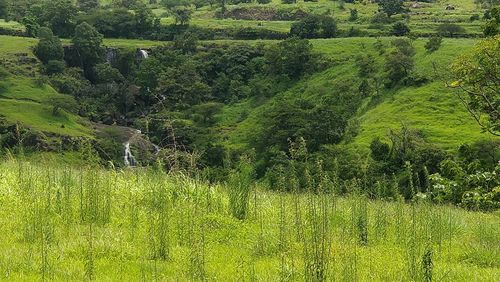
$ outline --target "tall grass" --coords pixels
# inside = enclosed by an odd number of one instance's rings
[[[359,193],[363,181],[352,181],[344,188],[355,192],[349,197],[337,197],[334,192],[342,189],[334,176],[324,174],[320,162],[314,166],[290,169],[281,169],[278,192],[266,191],[265,187],[253,188],[254,184],[245,177],[232,179],[227,185],[251,186],[244,195],[236,193],[225,185],[209,185],[176,172],[169,174],[153,168],[121,171],[97,169],[92,167],[72,168],[53,166],[49,168],[14,160],[0,163],[0,279],[12,281],[54,280],[59,281],[90,280],[149,280],[197,280],[233,281],[239,278],[245,281],[389,281],[495,281],[499,275],[500,220],[497,215],[471,212],[447,206],[438,206],[416,199],[410,203],[375,201]],[[380,190],[390,191],[391,181],[387,181]],[[300,183],[297,176],[305,176],[306,181]]]

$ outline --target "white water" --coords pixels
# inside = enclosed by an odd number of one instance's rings
[[[124,163],[126,167],[133,167],[137,165],[137,162],[130,149],[130,144],[131,143],[127,142],[123,145],[125,146]]]
[[[141,49],[140,51],[139,49],[139,52],[141,56],[142,59],[147,59],[149,57],[149,53],[148,55],[147,51]]]

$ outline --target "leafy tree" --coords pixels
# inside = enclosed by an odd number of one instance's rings
[[[80,9],[81,10],[87,12],[98,8],[99,6],[99,0],[78,0],[77,2]]]
[[[498,34],[500,34],[500,7],[493,7],[489,12],[489,17],[491,19],[487,22],[483,28],[483,32],[485,36],[494,36]]]
[[[371,77],[376,71],[376,63],[375,59],[372,55],[368,54],[364,54],[366,55],[359,55],[356,59],[356,64],[358,68],[358,76],[362,78],[369,77]]]
[[[310,66],[313,58],[312,51],[312,44],[307,40],[296,38],[290,38],[273,46],[267,50],[265,56],[269,63],[269,72],[276,74],[282,74],[294,79],[298,78],[305,73]]]
[[[75,17],[78,10],[71,0],[44,0],[41,2],[30,6],[29,12],[29,16],[36,20],[37,24],[40,26],[47,26],[57,35],[64,37],[68,37],[72,35],[75,27]]]
[[[93,27],[85,22],[83,22],[76,27],[74,37],[72,38],[72,42],[79,55],[81,62],[82,66],[86,72],[87,76],[91,72],[93,67],[102,60],[104,49],[102,46],[103,36]]]
[[[373,139],[370,145],[371,155],[374,160],[379,161],[383,161],[389,158],[390,156],[390,152],[391,150],[389,144],[380,141],[380,138],[377,138]]]
[[[108,63],[100,63],[102,64],[98,64],[94,67],[94,71],[96,75],[96,82],[99,83],[112,83],[114,82],[118,83],[124,81],[124,77],[121,74],[118,69],[114,68]]]
[[[191,9],[190,9],[186,7],[177,7],[171,10],[173,14],[174,18],[176,24],[185,25],[187,25],[191,19],[192,12]]]
[[[462,27],[456,24],[448,23],[443,23],[437,27],[437,33],[442,36],[454,37],[456,35],[465,33],[465,29]]]
[[[6,0],[0,0],[0,18],[7,18],[8,12],[8,1]]]
[[[378,3],[379,6],[379,10],[383,11],[389,18],[393,15],[403,13],[407,11],[404,7],[404,1],[402,0],[379,0]]]
[[[191,32],[184,32],[184,33],[175,37],[174,42],[174,46],[175,48],[180,50],[184,53],[194,53],[196,50],[198,42],[198,38],[197,38],[196,34],[195,34]]]
[[[437,36],[433,36],[432,38],[431,36],[425,45],[425,49],[429,52],[433,52],[436,51],[440,48],[442,41],[442,37]]]
[[[51,30],[47,27],[43,27],[38,30],[38,34],[39,40],[38,44],[34,47],[34,54],[45,64],[52,60],[61,61],[64,56],[64,51],[61,42],[58,37],[54,36]]]
[[[327,38],[335,36],[337,31],[337,27],[335,22],[332,17],[327,16],[309,15],[300,21],[293,23],[290,30],[290,34],[302,38],[316,38],[320,37]]]
[[[45,69],[46,73],[49,75],[58,74],[63,72],[66,66],[64,61],[60,60],[51,60],[46,64]]]
[[[409,75],[412,71],[414,67],[414,56],[416,53],[416,51],[409,40],[403,39],[397,39],[392,41],[393,48],[390,52],[386,54],[385,63],[385,68],[387,77],[392,85],[394,85],[401,81]]]
[[[409,34],[410,33],[410,29],[406,23],[402,22],[396,22],[392,27],[392,34],[396,36],[404,36]]]
[[[190,61],[187,61],[179,67],[170,67],[160,74],[158,81],[158,86],[156,90],[160,99],[161,106],[169,108],[175,108],[182,109],[192,105],[195,105],[207,100],[209,97],[211,92],[210,87],[203,82],[197,71],[194,63]]]
[[[452,66],[452,70],[455,80],[451,86],[459,89],[457,95],[471,115],[484,130],[496,136],[500,136],[500,55],[500,35],[483,40],[470,52],[458,58]]]
[[[350,12],[349,21],[356,21],[358,18],[358,10],[356,9],[350,9]]]

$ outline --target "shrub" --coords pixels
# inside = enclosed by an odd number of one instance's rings
[[[44,27],[39,29],[38,34],[39,40],[38,44],[34,47],[34,54],[45,64],[52,60],[57,60],[61,61],[64,55],[64,51],[61,43],[59,38],[55,37],[52,32],[49,28]]]
[[[475,15],[471,15],[469,19],[471,22],[476,21],[480,19],[480,16],[477,14],[473,14]]]
[[[350,9],[350,14],[349,21],[356,21],[358,18],[358,10],[356,9]]]
[[[58,74],[63,72],[66,66],[64,61],[56,60],[50,60],[45,67],[45,70],[48,75]]]
[[[407,24],[406,24],[403,22],[396,22],[392,27],[392,34],[396,36],[404,36],[410,33],[410,29]]]
[[[442,42],[442,38],[438,36],[433,36],[432,38],[431,36],[425,45],[425,48],[428,52],[432,52],[437,51],[440,47]]]
[[[290,35],[302,38],[327,38],[334,37],[337,31],[337,27],[335,21],[330,16],[324,16],[310,15],[298,22],[292,24],[290,31]]]
[[[465,33],[465,29],[462,27],[456,24],[447,23],[443,23],[437,27],[437,33],[442,36],[447,37],[453,37],[457,35]]]
[[[378,24],[383,24],[390,23],[391,21],[387,14],[383,12],[378,12],[372,17],[371,22],[371,23]]]

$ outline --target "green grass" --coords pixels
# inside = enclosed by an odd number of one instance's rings
[[[471,39],[445,39],[440,50],[430,54],[425,51],[424,46],[426,40],[420,39],[414,42],[417,51],[415,72],[429,78],[430,82],[420,87],[400,87],[394,90],[384,90],[382,96],[377,102],[367,99],[357,114],[360,124],[360,131],[353,141],[353,145],[367,148],[372,139],[379,137],[383,139],[388,137],[389,129],[400,129],[403,123],[412,128],[422,131],[426,140],[446,150],[453,150],[465,143],[472,143],[481,139],[491,139],[490,135],[482,133],[481,129],[474,121],[454,94],[445,85],[446,74],[450,63],[460,54],[473,46],[478,41]],[[355,56],[364,53],[372,53],[382,65],[383,60],[375,51],[373,45],[377,39],[373,38],[339,38],[331,39],[311,40],[315,51],[322,53],[332,59],[334,66],[324,71],[305,78],[287,91],[262,103],[255,104],[250,101],[233,105],[226,106],[220,116],[219,128],[224,136],[224,144],[234,147],[249,147],[249,141],[257,130],[256,126],[262,116],[280,96],[290,100],[294,97],[302,97],[314,102],[322,97],[334,94],[337,87],[344,83],[355,84],[360,82],[354,61]],[[381,38],[382,42],[388,47],[392,38]],[[243,113],[248,118],[242,118]]]
[[[16,53],[28,53],[32,54],[31,47],[35,45],[38,41],[37,39],[33,38],[18,37],[12,36],[0,35],[0,58],[6,58],[11,56]]]
[[[51,106],[29,101],[6,99],[0,99],[0,117],[11,123],[15,123],[19,122],[23,125],[40,131],[62,135],[75,136],[89,136],[91,133],[91,129],[81,124],[82,120],[76,116],[62,111],[57,115],[53,115]]]
[[[100,281],[134,281],[138,280],[187,281],[197,280],[224,281],[280,281],[305,281],[304,261],[325,263],[328,280],[387,281],[410,281],[412,270],[416,273],[413,279],[420,279],[422,271],[420,262],[425,248],[433,250],[433,279],[441,281],[495,281],[500,274],[500,218],[498,213],[488,214],[467,211],[447,206],[436,206],[425,203],[411,204],[367,200],[356,196],[342,198],[327,194],[316,196],[305,194],[298,195],[273,193],[260,189],[251,194],[247,219],[238,220],[230,215],[229,190],[227,186],[209,186],[180,175],[149,170],[131,171],[110,171],[88,168],[71,168],[51,165],[46,159],[43,166],[11,160],[0,164],[0,230],[3,235],[0,241],[0,277],[10,281],[29,281],[47,279],[54,281],[69,281],[93,279]],[[323,260],[309,253],[318,234],[313,219],[326,219],[327,237],[323,239]],[[359,240],[359,220],[365,208],[367,242],[363,245]],[[311,202],[327,208],[324,214],[314,214],[315,207]],[[166,256],[159,258],[159,250],[166,250]],[[412,257],[417,264],[411,266]]]
[[[13,21],[8,21],[8,22],[2,19],[0,19],[0,28],[12,29],[17,30],[23,30],[25,29],[23,25],[17,22]]]

